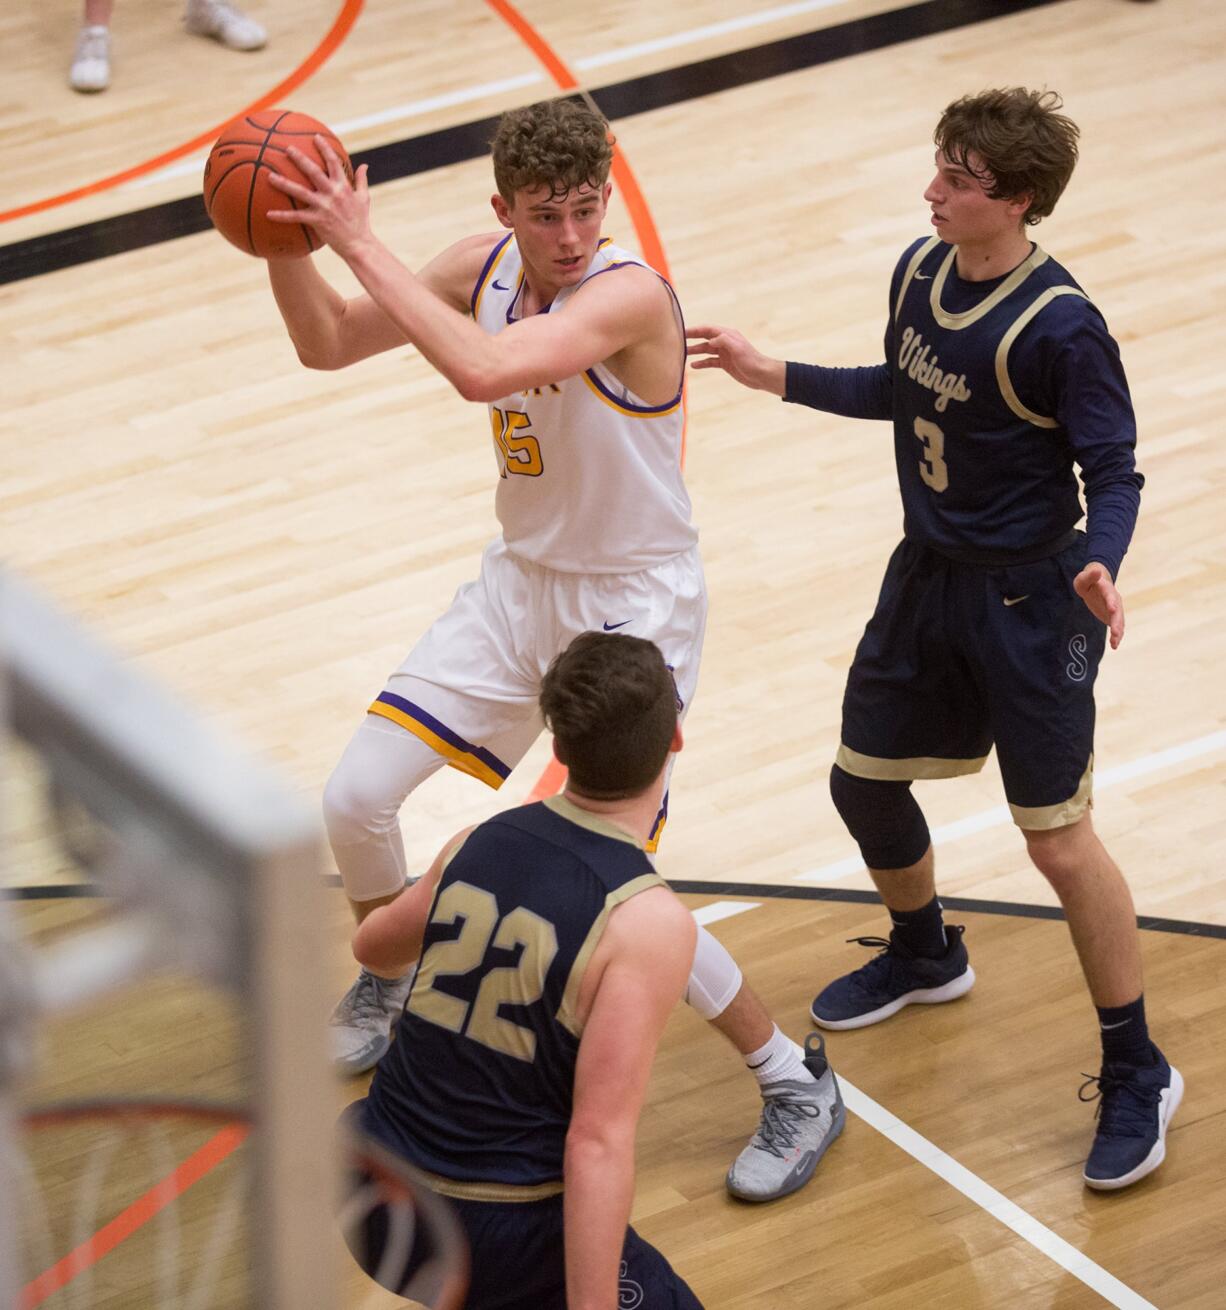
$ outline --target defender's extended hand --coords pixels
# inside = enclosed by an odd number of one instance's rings
[[[786,384],[786,362],[762,355],[738,330],[712,325],[687,328],[687,354],[692,360],[692,369],[720,368],[744,386],[768,391],[782,397]]]
[[[268,218],[277,222],[309,224],[321,239],[343,257],[351,249],[370,236],[367,165],[358,167],[351,187],[340,159],[324,137],[317,135],[314,140],[327,171],[296,148],[291,146],[287,152],[289,158],[310,182],[307,187],[275,173],[269,180],[273,186],[299,202],[299,208],[268,211]]]
[[[1086,565],[1073,581],[1074,588],[1095,617],[1108,626],[1111,649],[1117,649],[1123,637],[1125,624],[1123,600],[1115,586],[1109,571],[1102,563],[1095,561]]]

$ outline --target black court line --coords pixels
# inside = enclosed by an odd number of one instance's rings
[[[874,891],[770,884],[730,883],[669,878],[668,885],[679,894],[726,896],[762,900],[779,899],[881,905]],[[942,908],[958,912],[977,913],[1062,921],[1065,916],[1058,907],[941,896]],[[91,882],[21,887],[0,889],[0,900],[27,901],[103,897],[106,893]],[[1138,927],[1144,930],[1226,940],[1226,926],[1148,916],[1138,916]],[[339,889],[342,884],[338,874],[323,877],[324,885]]]
[[[602,87],[588,92],[606,117],[613,121],[920,38],[1070,0],[923,0],[908,6]],[[0,285],[14,282],[203,232],[211,227],[200,194],[0,246]],[[354,154],[353,165],[368,164],[374,186],[484,156],[496,129],[496,116],[449,127]],[[839,121],[826,117],[814,129],[827,130],[822,124]]]

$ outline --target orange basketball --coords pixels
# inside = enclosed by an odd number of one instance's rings
[[[316,134],[323,135],[340,158],[351,184],[354,172],[347,153],[335,135],[319,121],[304,114],[272,109],[243,114],[225,127],[212,149],[204,170],[203,191],[206,210],[214,226],[228,241],[247,253],[266,259],[302,258],[320,247],[320,241],[308,225],[269,222],[266,211],[297,208],[297,200],[269,184],[268,179],[274,172],[309,186],[301,171],[288,159],[287,148],[292,145],[324,167],[313,139]]]

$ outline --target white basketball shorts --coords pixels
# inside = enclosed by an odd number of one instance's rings
[[[499,536],[484,552],[479,578],[461,587],[447,611],[430,627],[368,710],[411,732],[441,754],[449,764],[498,789],[543,729],[538,703],[540,682],[552,659],[583,631],[617,631],[654,641],[672,670],[684,715],[695,692],[707,612],[706,588],[697,546],[651,569],[625,574],[573,574],[548,569],[514,555]]]

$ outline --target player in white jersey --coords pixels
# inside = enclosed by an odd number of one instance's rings
[[[705,587],[680,466],[684,331],[677,299],[661,275],[600,236],[611,188],[612,142],[604,119],[584,105],[564,99],[504,114],[492,147],[497,191],[490,200],[503,231],[459,240],[414,275],[373,235],[364,166],[352,188],[324,142],[325,170],[291,150],[310,186],[273,178],[295,205],[269,217],[309,225],[349,266],[366,293],[348,302],[324,281],[310,259],[269,262],[271,286],[299,356],[308,367],[333,369],[410,342],[467,398],[488,403],[498,464],[496,508],[503,533],[485,550],[479,579],[465,586],[391,677],[355,734],[325,789],[324,808],[332,848],[357,920],[399,895],[409,872],[397,817],[406,795],[446,762],[498,788],[542,729],[538,686],[551,661],[580,631],[618,630],[656,642],[674,674],[680,712],[688,708],[695,687],[706,616]],[[820,1053],[806,1054],[777,1028],[725,949],[701,929],[687,999],[737,1046],[757,1077],[764,1099],[760,1128],[727,1175],[729,1189],[748,1200],[770,1200],[805,1183],[844,1121],[836,1085]],[[390,1021],[402,1007],[412,978],[384,979],[364,970],[333,1017],[337,1063],[351,1073],[371,1067],[388,1048]]]

